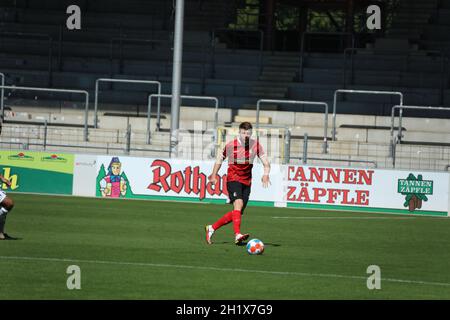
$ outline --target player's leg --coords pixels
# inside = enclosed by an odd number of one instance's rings
[[[13,238],[8,236],[4,231],[6,220],[7,214],[13,209],[14,205],[14,201],[5,194],[4,192],[0,191],[0,240],[10,239],[14,239]]]
[[[232,215],[239,191],[240,186],[238,182],[230,181],[232,182],[227,182],[227,188],[229,200],[229,203],[233,205],[233,210],[227,213],[212,225],[213,229],[216,230],[221,227],[228,224],[233,221]]]
[[[233,226],[235,235],[236,235],[240,234],[240,230],[241,220],[242,211],[244,203],[242,197],[242,193],[241,191],[240,198],[235,200],[233,204],[234,209],[232,212]]]
[[[236,192],[236,199],[233,204],[234,208],[232,215],[234,232],[235,234],[235,242],[236,244],[240,244],[244,241],[249,237],[249,234],[242,234],[240,229],[241,223],[242,209],[243,211],[244,205],[244,195],[245,185],[241,183],[240,182]]]
[[[212,237],[214,234],[214,232],[223,226],[229,224],[232,220],[232,212],[234,211],[231,211],[225,214],[213,224],[211,225],[206,225],[205,227],[206,237],[206,241],[208,244],[212,244]]]
[[[214,224],[205,226],[206,236],[206,242],[209,244],[213,243],[212,242],[212,237],[215,231],[223,226],[228,224],[233,221],[233,211],[229,211],[231,212],[228,212],[215,222]],[[230,202],[233,206],[234,208],[234,204],[239,187],[240,189],[239,183],[235,182],[231,181],[233,182],[227,182],[227,189],[229,197]]]
[[[247,186],[245,185],[243,189],[243,203],[242,212],[241,210],[242,216],[244,213],[245,208],[246,210],[247,203],[248,203],[251,190],[251,186]]]

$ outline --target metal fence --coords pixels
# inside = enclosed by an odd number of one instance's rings
[[[403,137],[402,132],[402,125],[403,111],[404,109],[419,110],[436,110],[449,112],[450,108],[439,107],[425,106],[414,106],[400,105],[396,105],[392,108],[391,117],[391,124],[390,133],[392,156],[393,165],[395,168],[396,158],[396,144],[400,143]],[[399,118],[398,131],[396,136],[394,138],[395,115],[395,110],[399,109]]]
[[[109,129],[91,130],[91,142],[84,141],[84,135],[78,128],[57,127],[51,126],[45,121],[38,125],[8,124],[4,126],[0,141],[0,146],[6,146],[28,150],[34,147],[40,150],[46,150],[53,147],[68,148],[77,151],[80,149],[95,152],[105,152],[108,154],[120,151],[128,154],[133,151],[143,152],[164,153],[169,153],[170,149],[160,148],[148,148],[142,143],[145,136],[145,132],[133,132],[130,125],[125,129]],[[135,141],[132,140],[132,135],[135,135]]]
[[[328,133],[328,112],[329,108],[326,102],[307,101],[293,100],[279,100],[265,99],[261,99],[257,101],[256,108],[256,127],[258,130],[259,126],[260,110],[261,104],[265,103],[286,104],[308,105],[312,105],[324,107],[325,110],[324,115],[324,126],[323,147],[323,153],[327,153],[328,145],[328,141],[327,137]]]
[[[336,126],[337,98],[339,93],[361,94],[378,95],[394,95],[399,96],[400,100],[400,105],[403,105],[403,94],[400,92],[378,91],[358,90],[337,89],[334,94],[333,107],[333,118],[332,139],[334,141],[336,141]]]
[[[180,98],[181,100],[185,99],[186,100],[206,100],[214,102],[215,110],[214,128],[217,128],[218,124],[219,100],[215,97],[199,96],[195,96],[181,95]],[[150,125],[151,121],[152,98],[172,98],[172,95],[164,94],[153,94],[148,97],[149,101],[147,113],[147,143],[150,144],[151,142],[151,129]],[[156,125],[158,131],[160,127],[160,106],[158,106],[157,113],[157,123]],[[217,139],[216,134],[214,129],[214,142]]]
[[[94,113],[94,127],[97,128],[98,122],[98,103],[99,89],[99,85],[101,82],[118,83],[123,83],[144,84],[157,85],[158,89],[158,93],[160,96],[161,92],[161,82],[158,81],[142,80],[120,79],[106,78],[100,78],[96,80],[95,87],[95,92]],[[160,99],[158,96],[158,110],[160,110]],[[150,99],[147,103],[151,103]]]
[[[85,108],[84,131],[84,140],[88,142],[88,127],[89,105],[89,95],[88,91],[83,90],[61,89],[40,88],[34,87],[29,87],[9,86],[1,86],[0,88],[9,90],[30,91],[52,92],[57,93],[70,93],[81,94],[85,95]],[[3,114],[3,108],[0,113]]]

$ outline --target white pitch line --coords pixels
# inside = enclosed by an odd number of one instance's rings
[[[394,220],[405,220],[416,219],[413,217],[306,217],[298,216],[294,217],[284,216],[274,216],[273,219],[317,219],[332,220],[336,219],[336,220],[340,219],[345,220]]]
[[[148,263],[130,262],[103,261],[99,260],[87,260],[64,258],[25,257],[14,256],[0,256],[0,260],[9,260],[36,261],[56,262],[85,263],[111,265],[134,266],[146,267],[165,268],[188,269],[207,270],[224,272],[237,272],[256,273],[274,275],[287,275],[294,276],[315,277],[338,278],[350,279],[367,280],[367,277],[363,276],[355,276],[334,274],[312,273],[299,272],[279,271],[272,271],[248,269],[232,268],[209,267],[185,265],[161,264]],[[450,287],[450,283],[431,282],[425,281],[386,278],[381,278],[381,281],[412,284],[435,286],[441,286]]]

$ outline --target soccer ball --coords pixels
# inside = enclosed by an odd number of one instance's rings
[[[264,250],[264,244],[261,240],[257,239],[251,239],[247,244],[246,248],[248,253],[252,255],[255,255],[262,254]]]

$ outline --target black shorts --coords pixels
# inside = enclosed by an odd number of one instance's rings
[[[236,181],[229,181],[231,182],[227,182],[227,188],[228,194],[230,201],[230,203],[233,203],[236,199],[240,199],[244,201],[244,205],[242,210],[246,207],[249,197],[251,191],[251,187]]]

